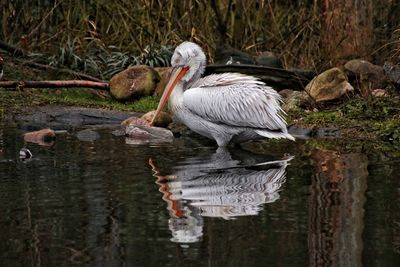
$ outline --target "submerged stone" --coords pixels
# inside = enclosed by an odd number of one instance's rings
[[[149,122],[141,118],[133,116],[134,117],[130,117],[121,122],[121,125],[126,127],[130,125],[134,125],[137,126],[139,125],[150,126]]]
[[[100,134],[95,131],[86,129],[81,131],[80,131],[76,133],[77,138],[81,141],[90,142],[96,141],[96,140],[100,139]]]
[[[130,124],[125,129],[125,134],[126,138],[125,140],[127,144],[141,144],[154,143],[173,142],[174,137],[171,131],[164,128],[156,127],[151,127],[143,125],[134,125]]]
[[[154,126],[161,127],[168,127],[168,125],[172,122],[172,118],[170,114],[165,112],[161,112],[158,116],[154,122]],[[155,114],[155,110],[148,112],[140,118],[150,123],[153,118]]]
[[[48,128],[44,129],[37,131],[25,133],[23,136],[25,141],[28,142],[35,143],[44,146],[49,146],[53,144],[55,142],[53,142],[56,136],[54,131],[51,129]]]
[[[122,126],[126,126],[125,127],[124,131],[126,138],[125,140],[127,144],[142,144],[153,143],[172,142],[174,137],[172,132],[164,128],[150,126],[150,123],[142,118],[132,117],[122,122]]]

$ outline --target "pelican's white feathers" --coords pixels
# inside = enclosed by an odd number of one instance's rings
[[[280,103],[281,99],[278,93],[254,77],[235,73],[225,73],[227,74],[210,75],[197,81],[188,89],[183,93],[183,105],[190,111],[207,120],[217,123],[221,123],[232,126],[249,127],[259,129],[267,129],[273,131],[286,131],[286,123],[283,117],[283,112],[280,107]]]
[[[219,146],[225,146],[230,142],[238,143],[253,140],[261,139],[265,137],[294,139],[287,131],[284,113],[280,107],[281,101],[280,95],[273,89],[254,77],[242,74],[234,73],[214,74],[201,78],[206,66],[206,56],[200,47],[196,43],[184,42],[177,47],[170,63],[175,68],[168,83],[156,112],[158,115],[169,96],[170,111],[174,114],[174,118],[187,126],[193,131],[216,141]]]
[[[191,88],[202,87],[209,87],[226,86],[245,83],[246,84],[265,85],[265,84],[255,77],[238,73],[223,73],[221,74],[212,74],[200,79],[196,80],[191,86]]]

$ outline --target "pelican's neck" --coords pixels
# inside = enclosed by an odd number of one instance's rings
[[[190,67],[189,70],[183,77],[180,81],[178,81],[175,87],[170,96],[169,101],[169,108],[172,113],[174,113],[179,110],[182,109],[183,105],[183,94],[185,89],[191,88],[192,84],[196,82],[199,78],[200,79],[205,69],[205,61],[201,61],[199,65],[198,66]]]
[[[187,81],[184,86],[186,88],[191,88],[192,84],[194,83],[201,78],[205,70],[205,68],[206,62],[204,61],[205,62],[200,62],[198,66],[190,69],[193,71],[192,74],[191,78],[188,80]]]
[[[174,113],[180,109],[182,108],[183,104],[184,82],[180,81],[176,84],[176,85],[170,96],[168,104],[169,104],[169,108],[172,113]]]

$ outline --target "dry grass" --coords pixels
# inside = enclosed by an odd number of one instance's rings
[[[307,0],[292,1],[264,0],[253,1],[215,0],[190,0],[186,1],[174,0],[119,0],[115,1],[97,0],[38,0],[34,1],[14,0],[2,4],[2,28],[0,32],[1,39],[31,51],[56,53],[60,47],[74,40],[74,50],[78,55],[114,50],[140,55],[150,47],[173,46],[184,40],[191,40],[200,43],[212,59],[212,53],[218,44],[227,43],[244,51],[256,54],[265,50],[271,50],[281,55],[286,67],[310,68],[318,71],[330,65],[329,56],[321,47],[321,9],[319,1]],[[400,5],[391,0],[380,1],[374,0],[374,32],[376,36],[370,56],[379,62],[388,59],[399,62],[400,50],[400,19],[396,13],[400,12]]]

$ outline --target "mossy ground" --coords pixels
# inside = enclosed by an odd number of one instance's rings
[[[340,130],[341,139],[351,141],[345,146],[354,147],[361,147],[366,145],[371,148],[383,148],[380,146],[391,147],[398,150],[400,146],[400,97],[397,93],[386,97],[361,97],[355,96],[340,103],[337,103],[326,106],[315,112],[311,111],[296,112],[288,114],[289,123],[310,128],[336,128]]]
[[[3,111],[12,113],[20,111],[28,106],[58,105],[75,106],[88,107],[127,111],[146,112],[155,109],[158,103],[158,98],[149,96],[134,101],[123,103],[118,102],[111,98],[108,92],[93,89],[83,88],[53,89],[46,88],[42,89],[34,89],[24,88],[26,89],[14,90],[0,89],[0,107]],[[60,74],[54,71],[43,71],[26,67],[22,64],[16,63],[7,58],[4,70],[4,77],[9,80],[52,80],[75,79],[65,74]]]
[[[103,93],[96,92],[95,90],[74,88],[76,89],[43,89],[37,90],[27,89],[20,91],[0,91],[0,106],[3,111],[10,113],[19,112],[29,106],[57,105],[74,106],[98,108],[114,110],[144,112],[155,109],[157,107],[158,99],[157,97],[144,97],[136,101],[121,103],[117,102]]]

